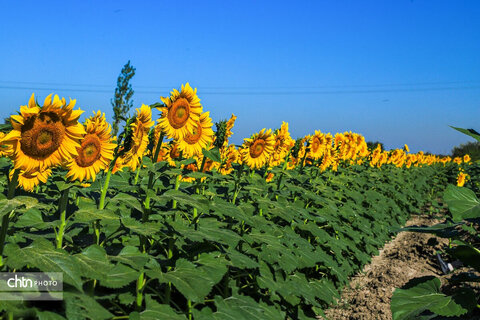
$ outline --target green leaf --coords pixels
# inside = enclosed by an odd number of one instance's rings
[[[82,208],[75,212],[75,222],[89,223],[97,220],[101,220],[112,221],[119,220],[119,216],[113,211],[108,209],[99,210],[95,208],[91,208],[87,209]]]
[[[28,247],[21,248],[16,244],[8,244],[5,248],[5,254],[8,258],[5,263],[12,268],[20,269],[27,265],[30,267],[34,267],[44,272],[63,272],[63,281],[74,286],[81,291],[83,283],[80,277],[80,268],[76,259],[61,249],[55,249],[51,243],[48,240],[40,238],[31,243]]]
[[[113,267],[109,262],[104,248],[97,245],[92,245],[84,249],[82,253],[74,255],[81,270],[83,276],[90,279],[104,280],[110,272]]]
[[[423,312],[427,310],[441,316],[461,316],[473,309],[469,304],[468,293],[462,293],[456,296],[447,296],[440,292],[440,279],[433,277],[424,277],[416,279],[410,283],[415,285],[404,289],[396,289],[393,294],[391,304],[392,315],[394,320],[415,319]]]
[[[168,305],[164,304],[160,304],[154,300],[152,298],[149,294],[145,298],[146,307],[144,311],[140,313],[140,320],[155,320],[159,319],[172,320],[186,320],[185,316],[178,314]]]
[[[122,264],[118,264],[110,270],[104,281],[100,281],[100,285],[109,288],[113,288],[113,289],[125,287],[126,286],[137,279],[140,273],[137,271],[129,267]]]
[[[207,269],[199,267],[192,263],[184,259],[178,259],[174,270],[163,274],[160,269],[152,270],[147,270],[146,274],[150,277],[158,279],[162,283],[171,282],[185,297],[187,299],[197,302],[203,301],[204,297],[210,293],[212,287],[216,284],[215,279],[218,279],[218,275],[214,274],[214,269]]]
[[[221,156],[218,147],[216,147],[210,150],[204,149],[202,149],[202,151],[203,155],[215,162],[221,162]]]
[[[66,320],[66,318],[56,313],[48,311],[41,311],[37,310],[36,313],[37,318],[38,316],[38,320]]]
[[[18,196],[12,199],[0,199],[0,217],[4,216],[5,214],[9,214],[11,211],[16,210],[22,208],[29,209],[36,205],[39,201],[35,198],[27,196]]]
[[[450,126],[452,128],[469,136],[475,139],[480,142],[480,134],[473,129],[466,129]]]
[[[257,302],[250,297],[239,295],[235,295],[225,299],[218,296],[215,297],[215,303],[217,307],[217,311],[213,314],[214,320],[272,320],[285,319],[285,313],[273,307],[261,302]]]
[[[114,316],[93,298],[85,294],[80,294],[65,292],[64,297],[66,308],[66,315],[67,319],[74,319],[72,320],[81,319],[87,319],[96,320],[109,319]]]
[[[464,219],[475,218],[480,218],[480,203],[478,199],[473,191],[467,188],[448,185],[445,191],[444,196],[444,200],[447,204],[452,215],[452,219],[456,222],[460,221]]]
[[[454,256],[456,258],[462,261],[464,264],[474,268],[476,271],[480,272],[480,251],[470,246],[465,245],[461,245],[448,250],[448,252]]]
[[[147,236],[150,236],[156,233],[161,229],[162,225],[158,223],[152,222],[142,222],[135,219],[133,218],[127,217],[121,219],[123,225],[130,230],[135,233]]]

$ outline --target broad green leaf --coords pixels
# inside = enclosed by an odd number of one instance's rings
[[[67,320],[64,317],[56,313],[48,311],[38,311],[37,309],[36,314],[37,318],[38,316],[38,320]]]
[[[176,313],[170,306],[165,304],[161,304],[157,302],[148,294],[145,298],[146,307],[144,311],[140,313],[140,320],[156,320],[160,319],[171,320],[186,320],[185,316]]]
[[[147,270],[146,272],[149,277],[156,278],[162,283],[170,282],[184,295],[186,299],[190,299],[194,302],[198,302],[203,301],[204,297],[210,292],[212,287],[216,284],[215,279],[219,276],[212,274],[212,270],[206,270],[184,259],[177,259],[175,270],[163,273],[159,270]]]
[[[116,215],[114,211],[107,209],[99,210],[95,208],[92,208],[88,209],[79,209],[79,210],[75,212],[75,222],[80,222],[87,223],[92,222],[98,220],[103,220],[112,221],[119,220],[119,218],[117,214]]]
[[[416,319],[423,312],[427,310],[441,316],[460,316],[465,314],[471,310],[471,306],[465,303],[468,297],[463,294],[459,296],[447,296],[440,291],[440,279],[433,277],[424,277],[415,280],[415,285],[407,289],[396,289],[393,294],[391,304],[392,315],[394,320],[399,320]]]
[[[449,185],[445,191],[444,196],[444,200],[447,204],[452,215],[453,220],[456,222],[460,221],[464,219],[475,218],[480,218],[480,203],[478,199],[473,191],[467,188]]]
[[[215,297],[215,305],[217,306],[217,310],[213,315],[213,319],[218,320],[272,320],[285,319],[285,313],[273,307],[261,302],[257,302],[250,297],[239,295],[235,295],[225,299],[218,296]]]
[[[70,320],[83,319],[100,320],[105,319],[109,319],[114,316],[93,298],[85,294],[80,294],[65,292],[64,297],[66,308],[66,317]]]
[[[80,268],[83,276],[90,279],[104,280],[107,276],[113,267],[109,262],[104,248],[97,245],[92,245],[85,249],[82,253],[74,255],[73,257],[76,258],[78,265]]]
[[[451,254],[456,258],[463,262],[464,264],[474,268],[477,272],[480,272],[480,251],[470,246],[464,245],[460,245],[462,246],[457,246],[450,249],[447,251]]]
[[[215,148],[211,149],[212,150],[202,149],[202,151],[203,155],[215,162],[221,162],[221,158],[219,150],[216,146]]]
[[[100,282],[100,285],[109,288],[113,288],[113,289],[125,287],[132,282],[138,279],[139,275],[141,274],[137,271],[129,267],[122,264],[118,264],[110,270],[104,280]]]
[[[450,126],[452,128],[473,138],[480,142],[480,134],[473,129],[466,129]]]
[[[63,272],[63,281],[74,286],[81,291],[83,283],[80,277],[81,271],[77,260],[63,250],[54,248],[52,244],[47,240],[40,238],[31,243],[28,247],[21,248],[15,244],[8,244],[5,248],[5,254],[7,257],[6,264],[12,268],[20,269],[26,266],[38,268],[40,271],[47,272]]]

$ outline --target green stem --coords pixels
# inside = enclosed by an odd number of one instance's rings
[[[56,243],[58,249],[62,248],[63,240],[64,233],[66,224],[66,214],[69,196],[69,192],[70,188],[68,188],[63,190],[61,196],[59,204],[60,219],[61,223],[57,234]]]
[[[139,174],[141,169],[142,163],[141,161],[140,163],[136,173],[134,180],[134,184],[135,186],[138,182]]]
[[[143,301],[143,291],[145,283],[144,274],[144,272],[142,272],[137,280],[136,291],[137,296],[136,297],[136,306],[137,310],[141,310],[141,308]]]
[[[290,149],[287,154],[284,162],[282,168],[282,172],[281,170],[280,176],[277,183],[277,190],[281,189],[280,188],[282,179],[284,175],[284,173],[287,167],[289,159],[291,153],[291,149]]]
[[[187,301],[188,309],[188,319],[191,320],[192,320],[192,309],[193,311],[192,305],[192,301],[190,299]]]
[[[173,249],[174,241],[175,239],[173,234],[168,240],[168,245],[167,260],[172,260],[173,256]],[[168,304],[170,303],[171,294],[171,290],[172,286],[171,282],[168,282],[168,283],[165,294],[165,303]],[[175,185],[175,190],[179,190],[180,180],[180,176],[179,174],[176,178]],[[177,201],[173,199],[172,207],[173,211],[177,206]],[[172,268],[170,265],[167,269],[169,272]],[[175,219],[175,215],[174,214],[173,219]]]
[[[175,182],[175,190],[178,190],[180,185],[180,175],[177,175]],[[174,199],[172,205],[172,209],[176,209],[177,207],[177,200]]]
[[[0,233],[0,267],[3,266],[3,253],[5,242],[7,232],[9,223],[9,214],[5,214],[2,219],[2,223]],[[8,187],[7,199],[13,199],[15,195],[15,191],[18,183],[19,169],[15,169],[12,178],[9,182]]]
[[[112,173],[112,171],[110,168],[107,172],[105,180],[100,199],[98,207],[99,210],[103,210],[105,206],[105,200],[109,184]]]
[[[153,164],[157,163],[159,153],[162,145],[164,136],[164,132],[162,131],[156,146],[152,160]],[[151,194],[147,193],[144,204],[145,206],[145,211],[143,217],[144,221],[149,218],[144,215],[148,216],[150,209],[150,195]],[[149,191],[150,190],[153,189],[155,172],[151,171],[149,174],[149,178],[147,187]]]

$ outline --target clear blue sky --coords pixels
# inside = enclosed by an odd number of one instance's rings
[[[356,1],[140,1],[0,1],[0,117],[6,117],[28,102],[31,93],[35,92],[40,102],[51,92],[77,99],[77,106],[88,112],[101,108],[111,120],[111,100],[119,71],[129,59],[136,68],[136,74],[132,82],[135,92],[133,105],[152,104],[187,81],[197,88],[205,110],[209,110],[214,121],[236,114],[238,118],[234,131],[234,142],[241,143],[243,138],[263,128],[278,128],[283,120],[289,122],[293,137],[297,137],[319,129],[325,132],[353,131],[363,134],[367,140],[381,140],[389,148],[401,147],[406,142],[413,151],[421,150],[447,154],[452,147],[471,139],[447,127],[452,125],[480,130],[480,1],[441,0],[417,1],[398,0]]]

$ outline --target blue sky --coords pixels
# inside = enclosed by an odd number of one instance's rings
[[[77,1],[0,1],[0,117],[7,117],[27,102],[33,91],[41,102],[50,93],[77,99],[77,105],[89,114],[99,108],[111,119],[112,114],[110,102],[122,66],[130,59],[137,72],[132,81],[135,107],[156,102],[187,81],[197,89],[205,111],[209,111],[214,121],[229,117],[232,112],[238,116],[233,138],[236,143],[265,127],[275,129],[284,121],[289,123],[292,136],[297,137],[319,130],[331,133],[349,131],[361,133],[369,140],[380,140],[389,148],[402,147],[406,142],[413,151],[423,150],[438,153],[450,153],[451,147],[472,140],[447,126],[451,125],[480,130],[480,5],[480,1],[406,1],[247,1]]]

